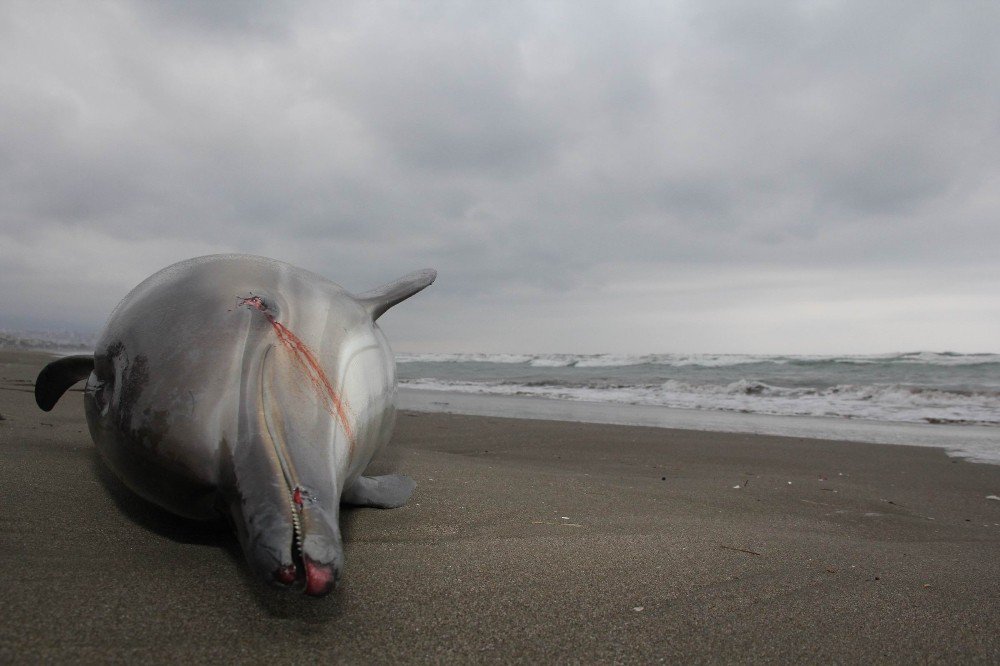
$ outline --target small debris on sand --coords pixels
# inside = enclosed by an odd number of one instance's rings
[[[760,556],[761,553],[754,551],[746,549],[739,548],[727,546],[725,545],[719,544],[719,547],[723,549],[755,555]]]
[[[1000,496],[994,495],[987,495],[986,498],[988,500],[1000,501]],[[0,417],[0,420],[2,420],[2,417]]]

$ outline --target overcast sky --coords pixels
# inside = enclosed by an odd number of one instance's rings
[[[239,252],[266,255],[316,271],[357,292],[421,267],[438,268],[438,283],[379,320],[399,351],[861,353],[918,350],[1000,351],[1000,4],[993,2],[532,2],[406,3],[372,2],[44,2],[0,3],[0,328],[97,330],[130,287],[169,263],[200,254]]]

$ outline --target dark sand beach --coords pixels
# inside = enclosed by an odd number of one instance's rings
[[[650,662],[665,661],[1000,662],[1000,500],[1000,467],[962,462],[934,449],[734,434],[403,412],[391,448],[377,465],[409,474],[419,482],[412,503],[398,510],[345,510],[342,517],[347,563],[342,585],[330,598],[317,600],[264,588],[250,574],[234,539],[216,526],[184,522],[143,503],[109,477],[89,439],[78,388],[47,415],[36,408],[31,390],[44,355],[0,351],[0,563],[4,572],[0,624],[0,661],[308,662]]]

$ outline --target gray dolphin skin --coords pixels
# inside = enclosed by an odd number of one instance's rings
[[[114,310],[92,356],[70,356],[51,362],[39,373],[35,388],[36,402],[47,412],[76,381],[87,380],[83,401],[91,435],[106,464],[135,493],[170,511],[195,520],[229,516],[251,567],[265,580],[319,597],[332,592],[344,566],[338,509],[344,504],[390,508],[406,503],[416,484],[406,476],[363,476],[375,453],[389,441],[395,419],[396,370],[392,351],[375,321],[384,311],[433,283],[437,272],[428,269],[412,273],[384,287],[356,296],[323,277],[279,261],[247,255],[213,255],[186,260],[163,269],[134,288]]]

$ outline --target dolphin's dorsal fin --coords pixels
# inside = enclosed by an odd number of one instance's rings
[[[388,309],[415,294],[433,283],[437,274],[434,269],[423,269],[406,275],[390,283],[359,295],[356,298],[369,313],[373,321],[377,320]]]

